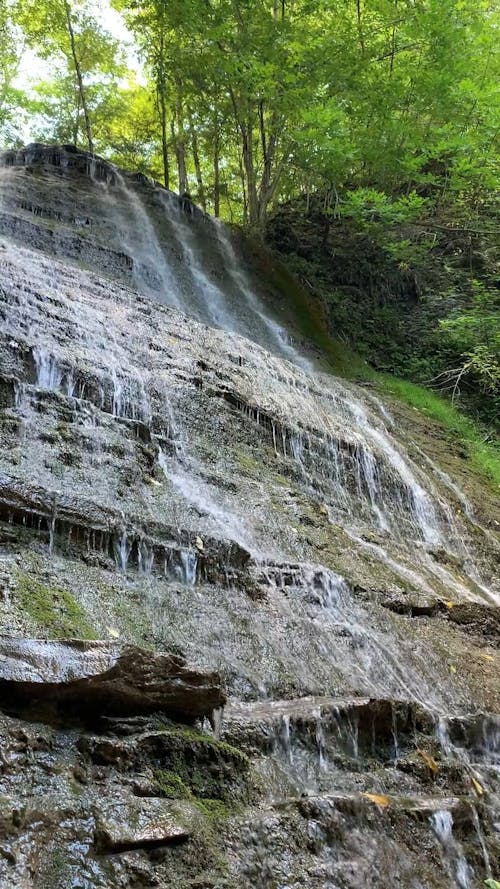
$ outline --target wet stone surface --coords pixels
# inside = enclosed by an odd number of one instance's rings
[[[2,155],[0,170],[0,885],[6,889],[236,889],[477,889],[500,874],[500,707],[498,631],[498,503],[430,423],[398,405],[381,406],[372,394],[317,370],[311,350],[283,322],[286,294],[279,294],[243,263],[234,234],[148,179],[125,174],[71,146],[32,146]]]

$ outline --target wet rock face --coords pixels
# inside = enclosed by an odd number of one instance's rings
[[[100,852],[115,853],[135,849],[147,849],[185,841],[190,837],[201,820],[200,812],[194,805],[187,802],[173,801],[168,802],[157,800],[145,803],[138,800],[133,802],[127,799],[123,801],[114,799],[103,804],[96,821],[96,845]]]
[[[70,144],[60,146],[56,145],[48,146],[42,143],[32,143],[24,148],[3,152],[1,163],[6,166],[20,166],[24,168],[30,168],[42,164],[49,164],[54,170],[69,171],[94,178],[98,181],[111,182],[115,181],[116,175],[113,166],[87,152],[80,150],[75,146]]]
[[[144,887],[356,889],[367,884],[385,889],[475,889],[498,871],[499,651],[494,504],[486,530],[454,480],[454,461],[442,471],[434,446],[449,457],[450,445],[408,411],[403,423],[368,393],[317,371],[283,326],[274,293],[241,264],[228,230],[142,176],[130,176],[70,146],[34,146],[4,155],[0,168],[0,793],[0,884],[8,889],[138,889]]]
[[[146,652],[135,646],[124,646],[108,642],[58,641],[6,638],[0,639],[0,691],[6,705],[41,707],[45,704],[52,708],[76,710],[82,718],[87,714],[95,718],[103,713],[128,715],[160,711],[193,719],[210,715],[224,704],[225,698],[217,675],[189,669],[183,658],[175,655],[156,655]]]

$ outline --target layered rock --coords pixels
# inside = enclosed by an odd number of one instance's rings
[[[286,300],[245,267],[227,230],[144,177],[133,177],[72,148],[34,146],[5,155],[0,174],[0,314],[0,584],[3,663],[0,792],[2,799],[0,882],[10,889],[35,889],[225,886],[247,889],[379,886],[384,889],[453,889],[463,877],[474,888],[497,867],[499,649],[494,498],[432,424],[393,403],[389,411],[368,392],[315,370],[310,351],[293,342],[281,320]],[[231,698],[221,721],[222,683]],[[466,478],[471,503],[456,483]]]
[[[210,715],[224,704],[225,698],[218,675],[189,669],[184,659],[176,655],[149,653],[135,646],[100,641],[51,641],[0,637],[0,693],[5,704],[18,707],[23,705],[71,708],[83,716],[90,713],[95,719],[100,714],[118,714],[127,715],[161,711],[193,719]]]

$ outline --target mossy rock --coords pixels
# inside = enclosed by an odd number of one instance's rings
[[[192,796],[206,800],[214,799],[227,801],[248,799],[249,791],[247,776],[250,761],[243,752],[227,743],[221,742],[210,736],[189,727],[182,727],[175,725],[166,725],[161,733],[162,756],[168,771],[155,772],[155,780],[161,784],[166,795],[174,794],[176,798],[185,798],[186,789]]]
[[[191,789],[187,786],[179,775],[174,772],[167,770],[159,769],[154,771],[154,782],[161,795],[171,799],[184,799],[191,800],[197,807],[201,813],[207,817],[215,820],[224,819],[230,816],[231,812],[231,808],[222,799],[198,798],[192,794]]]
[[[157,769],[153,775],[155,785],[162,796],[171,799],[192,799],[192,792],[179,775],[169,770]]]
[[[96,634],[83,609],[70,592],[56,587],[48,587],[24,572],[19,571],[15,575],[15,587],[14,598],[19,608],[50,638],[72,638],[93,639],[97,638]]]

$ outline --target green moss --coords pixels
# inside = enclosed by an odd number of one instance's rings
[[[55,430],[59,437],[64,441],[69,442],[73,442],[75,438],[75,434],[69,423],[60,422],[56,425]]]
[[[225,742],[220,741],[209,735],[188,726],[181,726],[166,724],[164,727],[167,733],[197,744],[208,747],[226,757],[234,760],[240,763],[243,767],[247,767],[249,763],[248,757],[239,749]]]
[[[20,570],[15,576],[15,597],[20,608],[24,612],[41,628],[45,631],[50,638],[62,638],[75,637],[89,639],[96,638],[96,634],[83,609],[68,591],[58,588],[50,588]]]
[[[216,821],[227,819],[231,814],[231,810],[228,805],[221,800],[217,799],[195,799],[194,802],[198,809],[207,817]]]
[[[282,487],[289,487],[290,483],[289,479],[288,479],[284,476],[280,474],[273,476],[273,478],[274,482],[278,485]]]
[[[172,799],[192,799],[192,792],[179,775],[172,771],[159,769],[154,771],[153,775],[155,783],[162,796]]]
[[[180,799],[189,800],[193,802],[202,814],[212,819],[220,819],[229,817],[231,813],[231,809],[226,802],[220,799],[206,798],[196,797],[180,776],[172,771],[159,769],[154,771],[153,775],[155,784],[161,795],[170,799]]]
[[[229,800],[247,798],[249,793],[247,776],[249,761],[245,754],[230,745],[216,740],[210,736],[189,727],[169,723],[162,726],[164,739],[165,762],[169,770],[165,775],[155,774],[155,781],[164,781],[164,788],[169,795],[185,794],[185,788],[194,797]]]
[[[252,475],[261,472],[262,467],[260,463],[247,453],[239,449],[235,450],[235,457],[239,466],[243,471]]]

